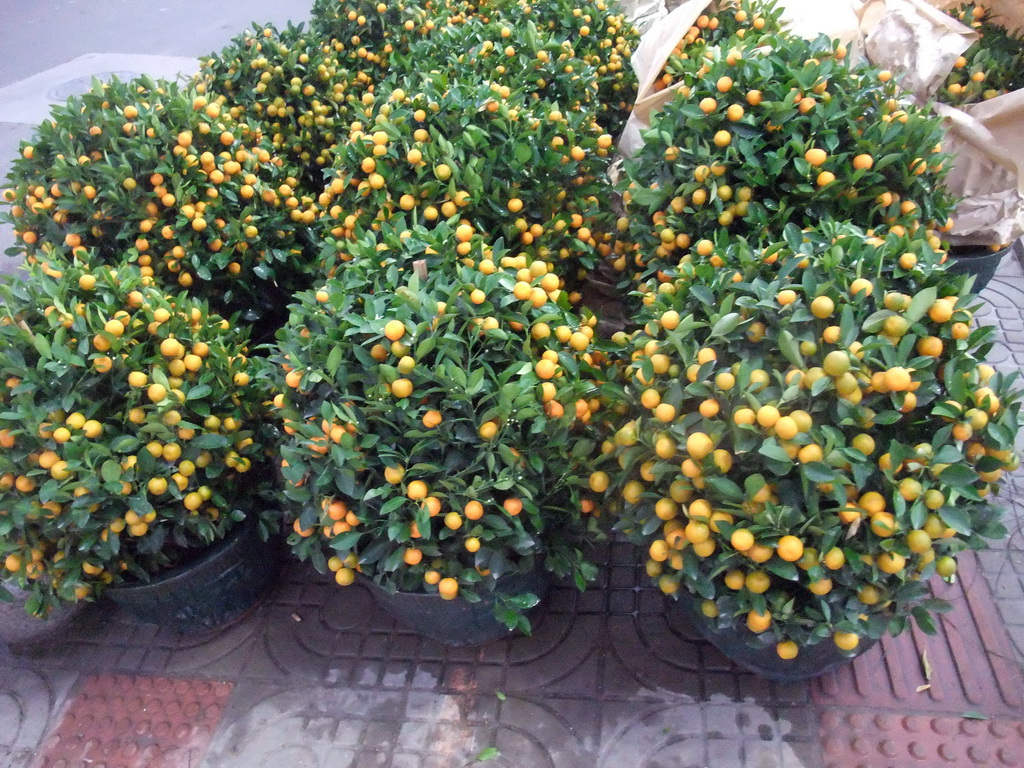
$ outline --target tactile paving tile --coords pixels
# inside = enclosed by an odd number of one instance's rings
[[[933,717],[914,715],[869,714],[828,712],[821,717],[822,732],[832,734],[824,737],[823,747],[826,757],[825,768],[872,768],[918,766],[925,768],[959,764],[962,768],[1016,766],[1024,765],[1024,722],[999,719],[986,721],[959,717]]]
[[[974,556],[962,555],[960,577],[955,585],[936,584],[935,595],[949,601],[954,609],[941,617],[941,633],[928,637],[916,630],[884,641],[850,665],[816,681],[811,696],[821,709],[820,730],[825,765],[829,768],[868,768],[951,765],[1024,766],[1024,675]]]
[[[33,768],[194,768],[200,764],[219,722],[232,687],[231,683],[104,675],[87,678],[66,708],[58,725],[45,739]]]

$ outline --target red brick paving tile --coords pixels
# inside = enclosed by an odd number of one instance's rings
[[[140,768],[156,765],[166,768],[189,768],[199,764],[213,736],[232,688],[230,683],[143,677],[102,675],[87,678],[65,709],[59,723],[46,737],[33,768],[87,768],[101,764],[107,768]]]
[[[894,639],[888,638],[849,665],[818,680],[812,688],[814,702],[824,706],[862,707],[903,711],[956,712],[979,710],[990,716],[998,715],[1019,718],[1024,710],[1024,675],[1015,660],[1012,645],[993,602],[987,583],[978,571],[976,557],[966,555],[961,557],[961,576],[955,585],[941,584],[935,588],[935,594],[951,603],[954,609],[942,616],[939,635],[926,636],[916,630]],[[931,670],[930,680],[925,676],[923,659],[926,653]],[[930,685],[920,692],[917,687]]]

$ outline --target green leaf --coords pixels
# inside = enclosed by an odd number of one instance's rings
[[[961,717],[965,719],[978,720],[987,720],[990,718],[988,716],[980,712],[974,711],[968,711],[961,714]]]
[[[518,142],[515,146],[513,152],[514,157],[518,163],[524,165],[532,159],[533,155],[533,149],[530,143],[524,142]]]
[[[211,394],[212,388],[208,385],[203,384],[190,388],[185,398],[190,401],[203,398]]]
[[[769,438],[758,448],[758,453],[769,458],[777,461],[789,463],[791,460],[789,456],[779,443],[773,438]]]
[[[336,373],[341,363],[343,355],[342,347],[338,346],[335,346],[328,356],[326,363],[326,367],[329,374],[333,377]]]
[[[208,433],[199,436],[190,441],[190,445],[201,450],[222,448],[227,446],[229,442],[228,438],[224,435],[213,433]]]
[[[743,322],[742,317],[737,313],[733,312],[724,315],[716,321],[710,333],[710,337],[715,337],[724,336],[730,333],[734,330]]]
[[[964,456],[961,450],[952,445],[945,445],[935,453],[931,460],[932,464],[954,464],[963,460]]]
[[[939,511],[940,518],[951,528],[961,534],[966,535],[970,535],[972,531],[970,517],[966,509],[962,507],[948,506],[943,506]]]
[[[737,501],[742,501],[744,498],[743,490],[734,482],[725,477],[719,476],[710,476],[705,479],[706,484],[710,486],[726,499]]]
[[[978,478],[976,472],[965,464],[952,464],[941,472],[937,477],[943,482],[955,486],[965,486],[974,483]]]
[[[899,162],[904,159],[903,155],[897,153],[893,153],[884,156],[875,163],[874,170],[878,171],[894,163]]]
[[[39,353],[42,358],[48,359],[52,357],[50,345],[46,337],[40,334],[34,334],[32,337],[33,345]]]
[[[110,449],[116,453],[130,453],[135,451],[141,444],[142,440],[130,435],[122,435],[111,442]]]
[[[779,349],[789,361],[799,368],[803,369],[805,365],[803,358],[799,350],[799,346],[791,332],[787,330],[784,330],[779,333],[778,339]]]
[[[889,318],[897,315],[897,313],[888,309],[884,309],[875,312],[866,318],[862,324],[862,329],[867,333],[872,334],[876,334],[883,328],[885,320]]]
[[[744,482],[744,486],[747,496],[752,498],[754,496],[768,483],[762,474],[757,473],[747,477]]]
[[[875,415],[873,419],[874,422],[879,425],[889,425],[901,420],[903,418],[902,414],[896,411],[883,411]]]
[[[416,346],[416,357],[422,359],[432,351],[433,351],[437,344],[437,338],[432,336],[425,339]]]
[[[920,606],[915,606],[911,612],[913,617],[918,626],[925,635],[936,635],[938,630],[930,613],[925,609]]]
[[[791,562],[784,561],[773,558],[766,566],[767,570],[784,579],[792,581],[797,581],[799,577],[799,573],[795,564]]]
[[[917,293],[911,301],[909,306],[904,315],[908,322],[914,323],[921,319],[925,315],[935,302],[937,295],[937,288],[933,286],[925,289]]]
[[[717,299],[715,295],[711,290],[704,286],[698,285],[693,285],[690,290],[690,294],[699,301],[709,307],[713,307],[717,303]]]
[[[495,747],[488,747],[481,751],[475,758],[477,762],[483,762],[498,758],[501,753]]]
[[[109,483],[120,480],[122,473],[122,468],[118,462],[111,459],[106,461],[105,461],[101,467],[101,476],[104,481]]]
[[[381,518],[387,516],[402,506],[406,503],[406,498],[398,496],[389,500],[382,505],[378,514]]]
[[[830,483],[835,481],[835,473],[825,464],[821,462],[811,462],[806,464],[802,467],[804,475],[811,481],[817,483]]]

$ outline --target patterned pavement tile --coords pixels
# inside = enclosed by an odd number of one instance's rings
[[[46,731],[56,719],[56,715],[74,682],[77,675],[57,672],[41,672],[8,663],[0,656],[0,718],[0,764],[9,768],[19,768],[29,765]]]
[[[680,702],[673,705],[629,705],[605,706],[604,745],[597,765],[601,768],[624,766],[631,768],[699,768],[707,766],[819,766],[815,735],[808,733],[805,738],[794,738],[785,732],[787,723],[753,703]]]
[[[75,622],[74,628],[57,641],[44,646],[24,648],[21,657],[40,667],[73,670],[207,676],[213,678],[237,675],[266,620],[266,608],[262,607],[228,627],[212,632],[188,636],[177,635],[170,628],[136,623],[130,616],[108,603],[102,602],[88,608]]]
[[[1007,511],[1005,523],[1010,533],[1007,539],[994,543],[992,550],[981,554],[981,569],[991,586],[996,607],[1008,631],[1017,661],[1024,667],[1024,614],[1021,610],[1024,587],[1024,471],[1020,470],[1005,478],[1003,493],[996,499]],[[1003,259],[994,279],[982,294],[987,303],[985,309],[977,314],[977,321],[998,326],[999,340],[988,358],[1003,372],[1024,371],[1024,270],[1023,255]],[[1018,438],[1018,450],[1024,450],[1024,430]]]
[[[215,739],[206,764],[232,768],[294,766],[331,768],[370,765],[454,766],[464,764],[488,747],[493,728],[493,713],[477,706],[476,697],[365,689],[313,687],[299,689],[266,687],[242,681],[236,691],[236,700],[245,700],[245,710],[231,709],[232,719]]]
[[[1024,266],[1019,258],[1009,255],[1002,260],[995,276],[981,295],[986,305],[976,315],[977,322],[996,326],[998,330],[998,341],[988,357],[989,361],[999,369],[1008,372],[1024,370]]]
[[[646,581],[631,546],[611,545],[598,587],[587,595],[556,584],[531,636],[498,641],[476,649],[445,648],[404,631],[376,609],[362,588],[339,589],[299,566],[289,570],[269,609],[267,625],[242,671],[206,765],[210,767],[284,764],[353,768],[366,765],[427,768],[474,765],[476,756],[488,757],[487,766],[618,766],[622,768],[695,765],[779,767],[817,765],[817,722],[807,686],[787,686],[784,692],[737,669],[701,641]]]

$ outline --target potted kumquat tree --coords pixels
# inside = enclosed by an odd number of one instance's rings
[[[619,518],[617,525],[647,549],[647,571],[665,593],[678,596],[704,633],[740,663],[777,680],[820,675],[887,633],[900,633],[912,617],[925,632],[935,632],[931,612],[945,607],[928,595],[931,576],[952,577],[958,552],[1006,534],[990,501],[1003,471],[1018,465],[1013,449],[1019,423],[1020,393],[1011,386],[1016,377],[999,375],[983,361],[994,329],[972,326],[974,306],[961,277],[950,274],[924,238],[868,236],[850,224],[825,223],[808,231],[789,224],[780,241],[756,248],[739,238],[680,265],[671,290],[657,293],[641,312],[642,329],[623,341],[629,358],[622,377],[628,416],[605,445],[606,461],[590,478],[591,491],[604,494]]]
[[[941,154],[941,121],[921,108],[903,104],[892,73],[846,62],[846,47],[822,37],[810,42],[781,31],[777,34],[727,38],[717,46],[701,46],[702,56],[679,60],[677,74],[683,84],[673,100],[653,115],[644,145],[625,166],[626,233],[614,265],[646,294],[673,279],[681,262],[707,257],[714,247],[741,236],[753,243],[778,239],[787,222],[809,227],[824,218],[852,222],[877,234],[927,232],[937,248],[940,229],[946,229],[953,201],[942,185],[946,157]]]
[[[277,516],[266,508],[252,466],[263,460],[260,430],[264,397],[256,387],[243,336],[201,304],[184,296],[168,296],[133,267],[60,265],[34,268],[28,279],[2,286],[0,373],[4,426],[0,456],[0,546],[6,579],[27,590],[26,611],[44,617],[55,606],[109,595],[147,621],[172,621],[181,632],[206,629],[231,619],[253,604],[274,576],[274,559],[265,539]]]
[[[958,19],[978,32],[980,36],[957,60],[943,87],[936,94],[936,100],[973,114],[976,109],[985,110],[984,104],[1024,88],[1024,36],[1007,28],[1001,19],[987,14],[981,3],[965,3],[950,11]],[[993,278],[1003,257],[1008,254],[1013,244],[1005,242],[1021,232],[1018,226],[1008,235],[1005,230],[1000,235],[971,233],[951,249],[954,270],[975,276],[975,290],[980,292]],[[1017,209],[1016,217],[1020,220],[1019,205],[1007,210],[1006,218],[1013,218],[1013,209]],[[976,203],[974,207],[997,208],[984,200]],[[1008,178],[1008,186],[1016,187],[1016,178]],[[1001,150],[993,147],[988,154],[997,156]],[[972,154],[977,153],[968,146],[963,149]],[[1013,119],[1001,118],[1012,125]],[[999,120],[998,113],[994,113],[994,119]]]
[[[372,235],[350,245],[352,260],[320,289],[298,295],[289,324],[278,335],[276,398],[288,437],[281,451],[287,497],[298,505],[290,541],[296,554],[334,572],[338,584],[349,585],[361,574],[387,609],[415,630],[448,644],[475,644],[530,626],[524,613],[544,595],[547,571],[573,578],[581,589],[595,572],[584,553],[591,524],[579,499],[580,474],[590,449],[574,440],[573,428],[599,406],[579,371],[593,363],[592,322],[569,313],[565,295],[545,264],[491,246],[467,224],[383,230],[381,244]],[[426,269],[416,274],[412,266],[421,259]]]
[[[3,218],[14,226],[16,246],[8,252],[30,261],[72,260],[85,265],[134,263],[168,292],[186,291],[227,316],[239,311],[246,323],[270,322],[283,312],[289,292],[309,285],[311,270],[295,232],[301,223],[288,213],[299,204],[292,191],[298,183],[279,168],[280,162],[256,136],[243,144],[237,108],[228,106],[223,96],[207,96],[196,89],[184,90],[174,83],[143,78],[127,82],[95,83],[90,91],[53,108],[52,119],[42,123],[13,164],[3,199],[10,204]]]

